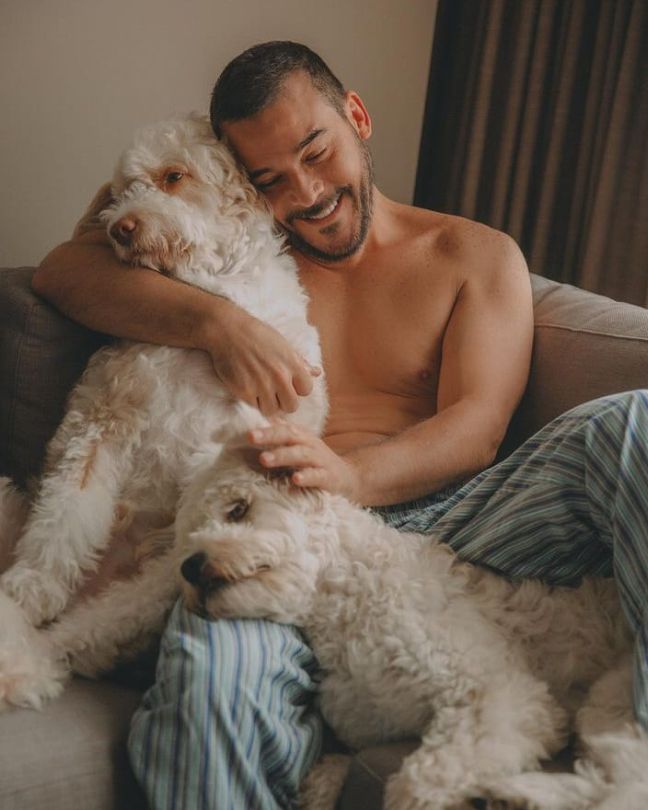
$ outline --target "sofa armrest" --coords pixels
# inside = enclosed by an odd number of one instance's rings
[[[38,474],[45,447],[61,419],[68,393],[82,372],[89,358],[108,338],[91,331],[64,317],[31,291],[31,279],[35,268],[0,269],[0,403],[0,474],[11,476],[19,486],[25,487],[29,478]]]
[[[531,372],[526,391],[512,422],[500,458],[558,415],[583,402],[613,393],[648,387],[648,310],[608,298],[532,274],[535,328]]]

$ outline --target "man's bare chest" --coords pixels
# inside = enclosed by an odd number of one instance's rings
[[[443,283],[443,278],[431,279],[429,273],[399,271],[381,272],[377,267],[374,273],[360,273],[355,276],[331,273],[306,275],[305,283],[310,296],[309,318],[319,331],[329,391],[332,399],[339,395],[370,393],[374,392],[414,398],[435,399],[443,337],[457,295],[453,284]]]

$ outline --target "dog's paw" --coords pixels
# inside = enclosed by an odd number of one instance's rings
[[[62,664],[32,651],[0,650],[0,711],[13,707],[40,709],[44,703],[60,694],[67,679],[67,673]]]
[[[58,584],[53,577],[28,567],[18,562],[0,577],[0,588],[15,602],[22,608],[24,614],[32,625],[38,626],[46,622],[54,620],[64,609],[67,603],[69,595],[65,588]]]
[[[601,794],[601,786],[572,773],[552,773],[535,771],[506,776],[491,780],[480,792],[487,801],[486,810],[589,810],[596,806]]]
[[[388,810],[538,810],[535,805],[519,801],[519,797],[505,796],[486,788],[482,789],[472,789],[466,784],[461,785],[448,783],[443,784],[443,780],[436,780],[432,785],[428,773],[421,774],[420,778],[405,769],[389,778],[386,789],[384,807]]]
[[[13,706],[40,708],[46,700],[56,697],[61,691],[68,676],[68,670],[64,663],[56,658],[53,648],[46,642],[44,635],[31,625],[20,608],[5,594],[0,591],[0,710]]]

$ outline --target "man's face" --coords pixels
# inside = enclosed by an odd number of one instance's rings
[[[370,122],[362,104],[355,94],[347,94],[344,118],[313,85],[308,75],[300,71],[287,77],[277,100],[252,118],[223,124],[222,128],[254,184],[268,199],[278,223],[285,231],[294,247],[307,256],[326,262],[341,261],[357,252],[365,240],[371,220],[373,193],[373,174],[371,157],[365,141],[371,131]]]

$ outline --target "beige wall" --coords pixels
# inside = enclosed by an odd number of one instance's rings
[[[212,84],[225,63],[248,45],[268,39],[293,39],[307,43],[322,55],[347,86],[359,91],[374,118],[375,134],[372,140],[378,183],[384,192],[401,201],[411,202],[437,0],[183,0],[0,0],[0,146],[2,157],[2,194],[0,198],[0,266],[37,263],[50,248],[67,238],[74,223],[98,186],[110,176],[114,161],[137,125],[193,109],[206,110]]]

